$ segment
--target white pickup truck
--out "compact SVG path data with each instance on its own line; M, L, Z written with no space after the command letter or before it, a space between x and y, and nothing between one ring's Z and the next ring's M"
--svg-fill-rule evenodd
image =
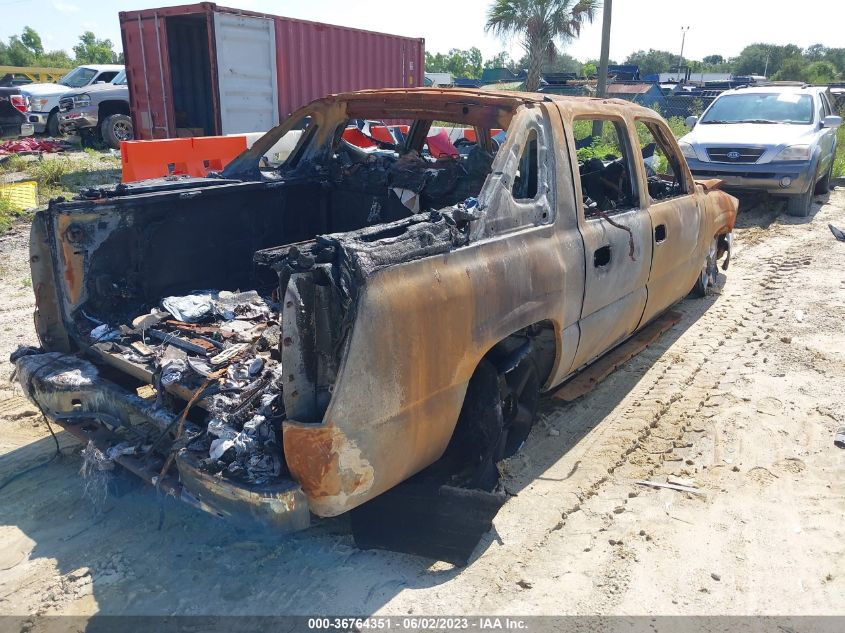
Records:
M46 131L50 136L57 136L59 132L59 100L61 96L73 90L99 83L108 83L120 72L124 69L123 65L110 65L84 65L76 68L63 77L56 83L29 84L21 89L22 93L28 96L30 101L30 108L27 114L27 121L33 124L36 133L42 133Z

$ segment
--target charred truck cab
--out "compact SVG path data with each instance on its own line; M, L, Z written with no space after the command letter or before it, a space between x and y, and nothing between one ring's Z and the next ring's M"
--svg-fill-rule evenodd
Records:
M676 143L658 114L627 102L457 90L397 89L336 95L316 101L267 134L214 178L163 179L85 192L71 202L55 200L35 217L30 238L39 349L20 349L15 356L20 382L45 415L122 466L198 507L229 517L252 516L289 531L305 528L311 515L334 516L359 506L447 455L465 466L467 481L483 481L494 463L518 449L531 429L539 393L555 387L696 288L705 293L733 228L737 201L708 183L694 183ZM585 116L614 124L624 156L585 161L575 129ZM343 133L358 121L413 122L390 142L368 137L366 150L347 141ZM651 171L635 148L638 124L652 130L672 176ZM294 150L281 165L268 165L263 156L291 130L301 136ZM472 130L454 145L432 130L434 125Z

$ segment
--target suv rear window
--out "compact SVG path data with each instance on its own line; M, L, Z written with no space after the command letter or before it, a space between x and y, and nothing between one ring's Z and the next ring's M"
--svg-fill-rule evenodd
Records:
M811 124L813 117L813 101L811 95L792 92L782 93L754 93L725 95L718 98L702 117L700 123L768 123Z

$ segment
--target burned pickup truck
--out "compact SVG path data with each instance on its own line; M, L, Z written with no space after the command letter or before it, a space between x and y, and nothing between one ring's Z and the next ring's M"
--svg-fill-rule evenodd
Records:
M448 456L471 485L487 480L496 463L519 449L531 430L539 398L694 290L703 295L716 278L716 262L729 251L737 203L713 182L695 183L668 127L655 112L624 101L459 90L401 89L346 93L315 101L269 132L216 177L162 179L82 192L74 201L55 200L33 220L30 256L40 349L20 349L14 356L20 382L44 414L112 460L175 496L222 516L254 516L287 531L305 528L313 515L331 517L353 509ZM355 146L343 138L346 130L361 120L397 124L393 141L368 137L371 147ZM291 129L300 139L283 164L271 165L263 157Z

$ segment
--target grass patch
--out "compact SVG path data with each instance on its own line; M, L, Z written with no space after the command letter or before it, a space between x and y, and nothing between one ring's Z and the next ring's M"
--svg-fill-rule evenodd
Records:
M66 174L71 162L65 159L56 158L54 159L47 159L41 160L35 163L32 169L27 171L40 186L55 186L60 184L62 177Z
M15 154L10 156L1 162L0 163L0 173L9 173L21 171L24 171L29 161L22 156Z
M10 202L4 198L0 197L0 234L4 233L10 229L16 220L26 214L26 212L19 211L13 208Z
M666 119L671 131L676 139L680 138L690 132L690 128L686 126L685 119L684 117L674 116Z
M837 149L834 159L832 175L834 177L845 177L845 126L840 126L837 131Z
M81 189L119 183L120 179L120 159L109 154L96 153L92 154L87 152L68 156L58 156L46 158L36 162L31 168L26 170L39 185L39 203L44 205L50 198L63 197L69 199L78 194Z
M86 151L55 155L45 155L38 158L14 155L0 163L0 173L24 172L27 179L36 181L38 185L38 204L43 205L53 198L62 197L69 199L78 194L81 189L120 183L121 163L119 156L114 156L109 152L99 152L95 150ZM13 211L7 202L0 200L0 233L7 231L16 219L25 216L27 212Z

